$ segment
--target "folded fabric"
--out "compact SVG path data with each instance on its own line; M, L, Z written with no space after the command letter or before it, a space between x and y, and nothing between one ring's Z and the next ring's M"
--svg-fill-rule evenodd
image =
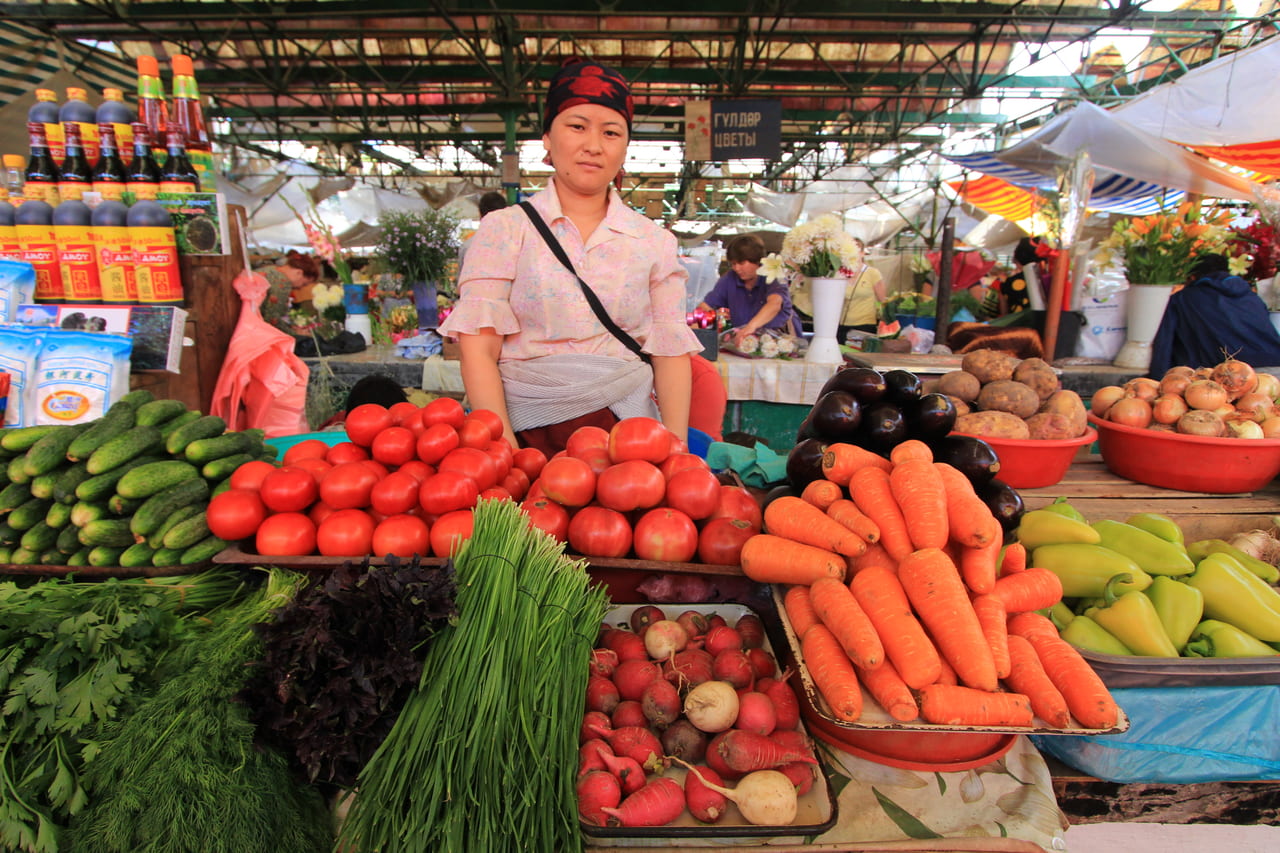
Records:
M424 358L441 353L443 349L443 339L436 332L426 331L415 336L402 339L397 343L396 356L403 358Z
M758 443L752 448L725 442L712 442L708 448L706 458L709 466L714 470L733 470L746 485L761 488L786 480L786 458L775 453L765 443Z

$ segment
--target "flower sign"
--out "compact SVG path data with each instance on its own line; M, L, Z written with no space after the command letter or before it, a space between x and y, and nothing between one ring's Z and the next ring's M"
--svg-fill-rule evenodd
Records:
M1226 225L1231 215L1225 211L1203 220L1190 202L1184 202L1175 212L1125 219L1116 223L1111 234L1101 245L1098 261L1104 267L1112 265L1115 253L1121 255L1128 279L1131 283L1152 284L1182 284L1188 276L1197 258L1206 254L1226 254L1229 232Z
M854 239L844 232L841 220L833 214L825 214L794 228L784 238L781 253L770 254L762 262L760 272L766 280L788 282L796 274L809 279L818 278L848 277L862 262L862 253Z

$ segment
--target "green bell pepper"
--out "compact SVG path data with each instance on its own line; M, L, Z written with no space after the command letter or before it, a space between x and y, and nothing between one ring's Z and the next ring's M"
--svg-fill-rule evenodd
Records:
M1280 568L1251 556L1221 539L1206 539L1187 544L1187 551L1192 560L1196 562L1211 554L1223 553L1231 556L1246 569L1269 584L1274 584L1280 581Z
M1204 599L1204 614L1211 619L1229 623L1266 642L1280 642L1280 594L1225 553L1213 553L1200 560L1194 573L1187 578L1186 583L1202 592Z
M1169 576L1155 576L1151 585L1144 592L1150 599L1170 640L1181 654L1192 633L1203 617L1204 600L1200 590Z
M1066 627L1060 630L1061 638L1076 648L1102 654L1128 656L1135 654L1117 638L1088 616L1076 615Z
M1125 523L1144 530L1166 541L1179 545L1184 545L1184 535L1180 525L1168 516L1157 513L1137 513L1126 519Z
M1063 601L1059 600L1050 607L1047 612L1047 616L1060 631L1070 623L1075 618L1076 614Z
M1017 529L1018 540L1030 551L1045 545L1073 543L1096 544L1100 542L1101 535L1087 523L1047 509L1039 509L1024 513Z
M1085 516L1077 509L1064 497L1058 497L1052 503L1041 508L1042 509L1060 514L1078 521L1087 522Z
M1115 586L1131 579L1124 575L1119 575L1109 580L1104 592L1105 606L1091 609L1083 615L1092 619L1123 643L1136 655L1158 657L1179 657L1178 652L1167 634L1151 600L1143 592L1131 591L1117 595Z
M1090 598L1103 596L1108 579L1119 574L1128 574L1132 578L1123 591L1144 589L1151 584L1151 577L1131 559L1111 549L1093 543L1045 544L1034 549L1029 565L1049 569L1062 581L1064 598Z
M1198 624L1187 647L1187 655L1191 657L1214 658L1232 658L1265 657L1280 655L1275 649L1233 625L1215 620L1206 620Z
M1183 546L1169 542L1143 529L1124 523L1104 518L1091 524L1101 537L1100 544L1131 558L1145 571L1154 575L1187 575L1195 571L1195 565Z

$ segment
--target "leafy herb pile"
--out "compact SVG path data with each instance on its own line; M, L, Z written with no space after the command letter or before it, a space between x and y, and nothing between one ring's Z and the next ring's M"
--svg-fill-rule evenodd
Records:
M354 568L349 561L276 612L274 620L255 626L264 646L264 656L242 696L264 739L293 754L310 779L330 782L342 787L353 787L359 772L389 732L403 703L419 679L428 641L445 620L455 615L453 567L423 567L417 558L402 564L392 556L386 565Z
M240 603L211 614L212 630L178 647L171 675L135 712L107 730L99 753L87 767L85 777L98 794L72 824L70 850L79 853L242 853L261 850L276 853L320 853L332 849L332 832L322 796L291 773L288 760L278 751L254 745L255 728L244 705L231 700L243 687L248 674L247 663L261 655L260 641L252 627L294 598L304 581L298 574L271 569L266 583Z
M82 582L50 579L23 586L10 582L0 583L0 767L0 849L57 853L69 819L94 799L100 787L84 771L108 722L126 715L151 685L153 668L167 651L203 628L203 622L188 617L229 603L245 591L238 576L223 571L184 577Z

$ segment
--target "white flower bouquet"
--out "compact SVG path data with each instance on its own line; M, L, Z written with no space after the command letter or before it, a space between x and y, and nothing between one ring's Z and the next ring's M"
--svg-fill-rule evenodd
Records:
M797 274L809 279L848 276L862 263L862 252L853 238L844 231L841 220L833 214L825 214L792 229L784 238L781 252L768 255L761 264L760 273L766 280L788 282Z

